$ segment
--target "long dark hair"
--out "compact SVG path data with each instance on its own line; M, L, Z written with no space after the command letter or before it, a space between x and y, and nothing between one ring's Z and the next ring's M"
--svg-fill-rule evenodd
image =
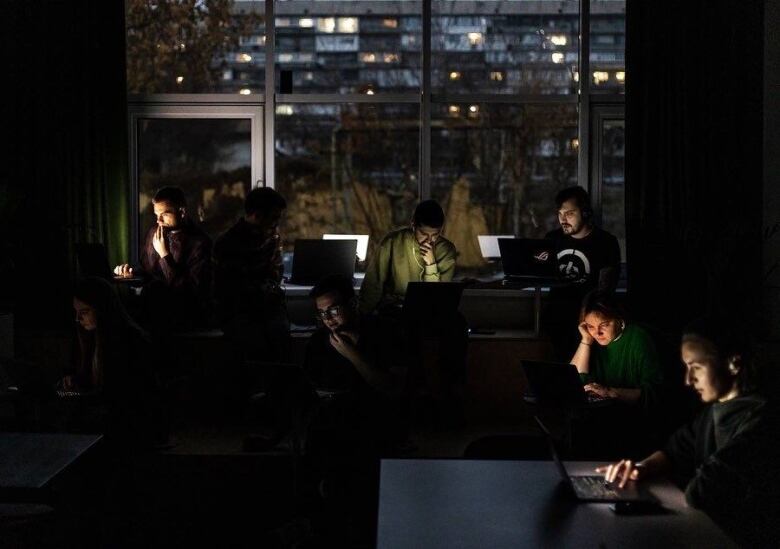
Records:
M99 389L104 385L105 373L104 365L108 363L121 368L127 360L126 354L128 339L135 336L148 342L149 338L144 331L128 314L112 284L104 279L96 277L88 277L79 281L73 290L73 297L88 305L94 310L97 321L97 329L89 331L77 325L78 347L75 354L75 368L78 382L94 389ZM93 371L93 363L98 367ZM95 352L99 355L95 361Z

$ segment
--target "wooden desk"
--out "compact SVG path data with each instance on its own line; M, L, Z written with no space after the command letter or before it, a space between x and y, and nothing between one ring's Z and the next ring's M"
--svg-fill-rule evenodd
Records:
M666 510L663 514L628 516L617 516L604 504L577 503L563 483L552 461L395 460L384 459L381 465L377 548L426 548L521 548L526 547L643 548L737 547L704 513L686 507L682 492L666 480L648 483L648 487L661 501ZM574 462L566 464L570 474L591 474L595 463Z
M0 490L34 490L44 488L60 473L74 462L101 439L102 435L45 434L33 433L0 433Z

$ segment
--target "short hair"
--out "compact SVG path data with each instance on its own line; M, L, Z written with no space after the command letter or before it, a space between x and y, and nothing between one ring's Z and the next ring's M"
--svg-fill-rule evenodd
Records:
M267 187L260 187L251 190L246 197L244 205L245 211L247 215L258 214L263 215L267 215L276 210L285 210L287 207L287 203L283 196L274 189Z
M626 321L626 315L622 307L617 301L613 293L607 293L602 291L594 290L586 295L583 300L580 313L580 322L582 322L588 314L595 313L607 319L611 320Z
M412 222L416 225L424 225L435 228L439 228L444 225L445 217L444 213L439 203L434 200L430 199L421 202L417 205L412 218Z
M589 216L592 212L592 207L590 201L589 193L583 187L577 186L573 186L564 189L558 192L555 198L556 207L560 209L564 202L571 200L574 200L578 208L582 211L585 216Z
M324 295L331 293L337 293L341 298L344 303L348 303L355 298L355 293L351 279L342 275L327 275L318 281L312 289L309 294L312 299L316 299Z
M152 200L154 203L167 202L176 208L186 208L186 200L184 192L178 187L167 186L159 189L155 194Z
M741 393L755 390L758 384L759 373L753 352L753 347L746 333L731 321L714 317L703 317L693 321L684 328L681 343L692 343L700 346L706 355L711 359L717 375L726 378L731 375L728 370L730 361L735 357L739 357L739 370L736 377L737 386Z

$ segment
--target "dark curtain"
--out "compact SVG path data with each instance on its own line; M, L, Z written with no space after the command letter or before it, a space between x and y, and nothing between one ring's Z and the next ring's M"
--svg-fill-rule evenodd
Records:
M672 332L694 318L705 314L727 315L735 322L759 322L753 317L760 304L761 268L763 2L758 0L627 0L626 162L628 265L630 306L634 314Z
M0 220L3 240L2 289L5 305L11 302L21 327L60 325L69 313L69 288L76 272L75 245L80 242L101 242L107 245L113 261L128 257L129 223L124 8L123 0L16 0L0 4L2 25L3 88L8 97L3 103L6 144L0 184Z

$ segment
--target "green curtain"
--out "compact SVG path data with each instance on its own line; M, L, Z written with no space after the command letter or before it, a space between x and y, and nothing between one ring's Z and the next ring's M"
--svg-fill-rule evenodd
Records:
M10 144L0 183L0 220L2 224L4 301L14 303L20 321L36 326L59 322L69 314L69 289L76 273L75 245L80 242L102 242L107 246L111 262L129 257L129 181L128 164L124 4L122 0L12 1L0 6L3 22L2 53L6 76L3 86L10 96L3 106Z

